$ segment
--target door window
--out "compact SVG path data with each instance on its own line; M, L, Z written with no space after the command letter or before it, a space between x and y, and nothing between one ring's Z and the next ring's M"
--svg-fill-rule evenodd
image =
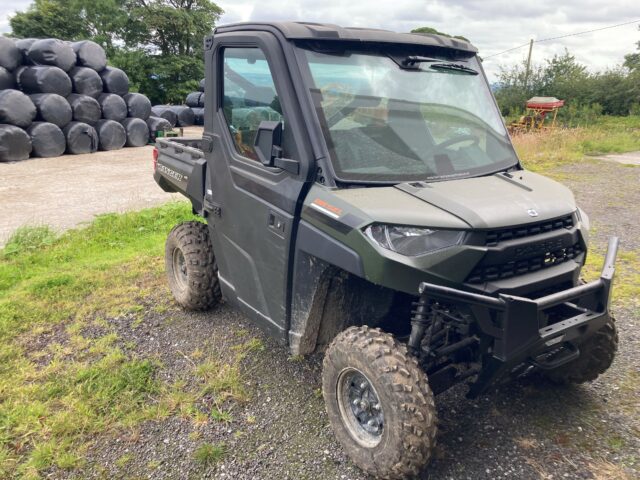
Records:
M272 74L264 54L259 48L225 48L223 52L223 110L225 119L237 150L241 155L254 160L258 159L254 147L254 143L259 124L262 120L273 121L283 121L283 115Z

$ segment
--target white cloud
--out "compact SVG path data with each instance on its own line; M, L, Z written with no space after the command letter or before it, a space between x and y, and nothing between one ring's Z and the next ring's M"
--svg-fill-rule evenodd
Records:
M7 32L11 30L9 23L9 18L17 11L21 11L26 10L31 3L33 3L32 0L5 0L0 3L0 34Z
M367 0L325 0L321 2L308 0L262 0L258 2L253 0L221 0L217 2L225 11L220 23L243 21L266 21L285 20L335 23L344 26L380 28L404 32L420 26L430 26L447 33L466 36L479 48L481 55L488 56L528 42L530 38L538 39L554 37L640 19L640 10L636 0L616 0L605 2L598 0L564 0L561 5L557 0L518 1L492 0L453 0L449 1L381 0L374 2ZM636 24L534 45L533 62L541 62L555 54L561 54L566 48L592 70L602 70L622 63L624 55L634 51L640 38L640 31ZM505 65L523 61L527 52L527 47L485 60L484 66L491 79L495 79L501 64Z

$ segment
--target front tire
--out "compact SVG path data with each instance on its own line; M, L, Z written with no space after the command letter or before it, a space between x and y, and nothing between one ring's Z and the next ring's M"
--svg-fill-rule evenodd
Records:
M210 309L220 302L221 298L217 266L210 239L207 225L196 221L188 221L180 224L173 228L168 236L165 247L165 265L170 289L176 301L185 309L197 311L202 311Z
M595 380L598 376L606 371L612 364L618 344L618 337L614 319L612 316L607 323L579 346L580 350L580 356L572 361L555 369L551 370L545 372L546 377L554 383L561 384L566 384L570 383L579 384Z
M415 358L409 354L406 346L398 342L390 334L364 326L350 328L339 334L328 347L323 364L323 394L330 421L336 436L353 462L366 473L387 479L400 479L416 476L429 463L435 444L437 429L434 399L425 374L419 366Z

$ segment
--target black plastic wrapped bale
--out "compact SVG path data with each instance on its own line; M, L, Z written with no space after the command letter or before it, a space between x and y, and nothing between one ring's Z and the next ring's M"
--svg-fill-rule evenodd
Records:
M102 117L105 119L114 120L119 122L123 120L127 117L127 105L123 98L116 94L104 93L98 97L98 101L102 109Z
M35 122L26 130L32 142L32 156L39 157L56 157L62 155L66 149L66 139L64 133L58 126L48 122Z
M194 114L191 108L186 106L180 105L170 106L170 109L175 113L177 117L177 121L176 126L183 127L190 126L194 125Z
M21 52L22 56L22 63L27 65L32 64L28 58L28 51L32 45L38 39L32 38L27 38L25 39L19 39L15 40L15 44Z
M60 68L53 66L31 66L22 70L17 79L19 87L26 93L55 93L64 97L68 96L72 90L71 78Z
M199 98L198 101L198 105L196 105L200 108L204 108L205 106L205 95L206 94L202 93Z
M15 161L28 159L32 149L30 137L24 129L12 125L0 123L0 161Z
M163 118L154 116L150 116L146 122L149 129L149 134L151 139L155 139L157 132L162 131L164 132L173 130L169 121Z
M148 143L149 137L149 129L145 120L138 118L127 118L121 122L126 132L127 137L126 144L127 147L139 147L144 146Z
M0 123L9 124L24 128L28 127L36 117L36 107L28 96L17 90L9 89L0 91Z
M67 97L67 100L72 108L73 116L73 121L82 122L92 125L96 123L101 118L102 114L101 107L97 100L90 96L77 94L72 94Z
M194 107L198 107L199 105L199 101L200 97L202 94L202 92L192 92L187 95L187 96L185 101L186 105L192 108Z
M17 86L17 88L21 89L21 77L22 73L29 67L24 65L18 67L12 72L14 77L15 82Z
M77 57L77 65L90 68L98 72L103 70L107 65L107 61L106 54L103 48L95 42L88 40L81 41L72 43L72 47Z
M148 119L151 114L151 103L147 97L139 93L130 93L123 96L123 98L127 105L128 117L139 118L144 120Z
M124 71L113 67L107 67L99 73L103 82L103 91L107 93L112 93L123 96L128 93L129 85L129 81L127 76Z
M204 108L198 107L194 108L192 108L194 115L194 124L197 125L204 125Z
M175 127L177 123L177 117L176 113L172 111L170 106L162 105L152 106L152 115L163 118L169 122L172 127Z
M0 36L0 65L10 71L18 67L22 62L22 54L19 48L15 45L14 41L4 36Z
M66 72L70 70L76 65L76 55L72 47L69 43L56 39L41 39L35 41L29 49L27 55L29 60L36 65L47 65L59 67Z
M72 109L67 100L62 96L55 94L46 93L44 94L33 94L29 96L37 110L36 120L44 122L48 122L56 125L60 128L64 128L72 119L73 115Z
M120 123L113 120L108 120L102 119L97 122L95 126L99 141L99 150L107 151L120 149L126 144L127 136L124 126Z
M66 140L66 152L72 154L81 154L92 153L96 151L98 147L98 136L95 129L92 126L82 122L70 122L63 130Z
M202 92L206 91L205 90L205 79L201 79L199 83L199 90Z
M80 94L87 95L94 98L98 98L103 92L103 84L100 75L93 69L86 67L75 67L69 71L69 76L72 82L73 92Z
M14 89L16 85L15 81L14 74L5 68L0 65L0 90L9 89Z

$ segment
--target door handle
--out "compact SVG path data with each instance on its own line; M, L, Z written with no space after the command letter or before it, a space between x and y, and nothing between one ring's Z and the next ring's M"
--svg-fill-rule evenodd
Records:
M286 228L286 223L284 219L279 215L273 211L269 211L268 216L268 224L269 228L275 231L279 236L283 236L285 232Z

